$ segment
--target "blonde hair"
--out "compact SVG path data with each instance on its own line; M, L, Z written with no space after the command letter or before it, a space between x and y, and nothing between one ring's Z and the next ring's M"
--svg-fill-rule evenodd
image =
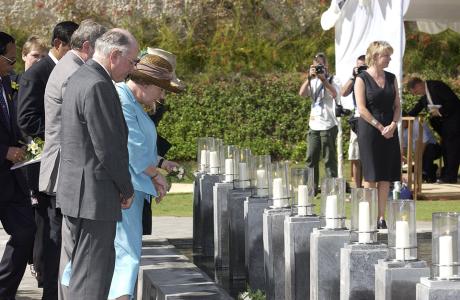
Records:
M384 41L375 41L371 43L367 49L365 57L366 57L366 65L371 66L375 65L376 59L376 55L386 53L391 54L389 55L393 54L393 49L391 45L388 42Z
M22 48L22 55L25 56L30 53L33 49L35 49L42 52L48 52L48 48L46 43L45 43L43 39L35 35L33 35L28 37Z

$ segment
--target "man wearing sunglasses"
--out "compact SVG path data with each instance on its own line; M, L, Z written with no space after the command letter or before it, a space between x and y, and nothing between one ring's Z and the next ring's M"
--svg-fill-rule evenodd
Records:
M61 234L62 215L56 205L55 197L38 191L38 187L40 164L36 163L26 167L27 181L31 196L37 204L35 208L35 219L37 230L34 243L33 262L39 286L43 285L43 299L57 299L57 280L59 261ZM67 52L70 48L70 39L74 31L78 28L78 24L70 21L63 21L54 27L51 40L51 48L48 55L33 65L23 74L19 83L18 102L18 124L23 134L29 138L39 138L44 139L45 121L44 99L45 89L51 72L57 63Z
M0 299L14 299L25 270L32 249L35 226L31 205L27 195L27 189L22 172L10 169L13 164L24 159L24 151L19 143L20 136L15 117L15 106L12 99L12 91L9 75L13 69L16 53L15 39L7 33L0 32L0 181L1 185L0 200L0 220L6 233L11 236L6 245L4 253L0 263Z

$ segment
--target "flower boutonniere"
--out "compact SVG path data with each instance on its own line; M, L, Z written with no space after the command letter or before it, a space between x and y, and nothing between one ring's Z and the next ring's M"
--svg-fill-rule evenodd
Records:
M19 89L19 84L17 82L13 81L11 81L11 87L14 91L18 91Z

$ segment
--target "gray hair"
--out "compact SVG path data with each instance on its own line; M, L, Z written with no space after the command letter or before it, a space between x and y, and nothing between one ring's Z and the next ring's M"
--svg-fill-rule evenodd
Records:
M104 34L96 40L95 49L96 53L104 57L108 57L111 51L115 49L121 51L123 55L126 55L132 45L133 46L135 43L135 39L134 42L129 32L125 30L115 28L110 30Z
M93 49L95 48L95 44L97 39L107 31L105 27L91 19L83 20L80 25L76 31L72 35L70 45L72 49L82 49L84 41L88 41Z

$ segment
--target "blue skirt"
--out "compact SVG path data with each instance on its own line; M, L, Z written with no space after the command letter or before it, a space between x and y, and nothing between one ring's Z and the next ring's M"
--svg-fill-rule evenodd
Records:
M116 235L114 243L116 255L115 266L108 299L113 299L125 295L133 296L138 274L142 247L142 215L145 193L136 190L133 202L129 209L122 210L122 221L117 222Z

